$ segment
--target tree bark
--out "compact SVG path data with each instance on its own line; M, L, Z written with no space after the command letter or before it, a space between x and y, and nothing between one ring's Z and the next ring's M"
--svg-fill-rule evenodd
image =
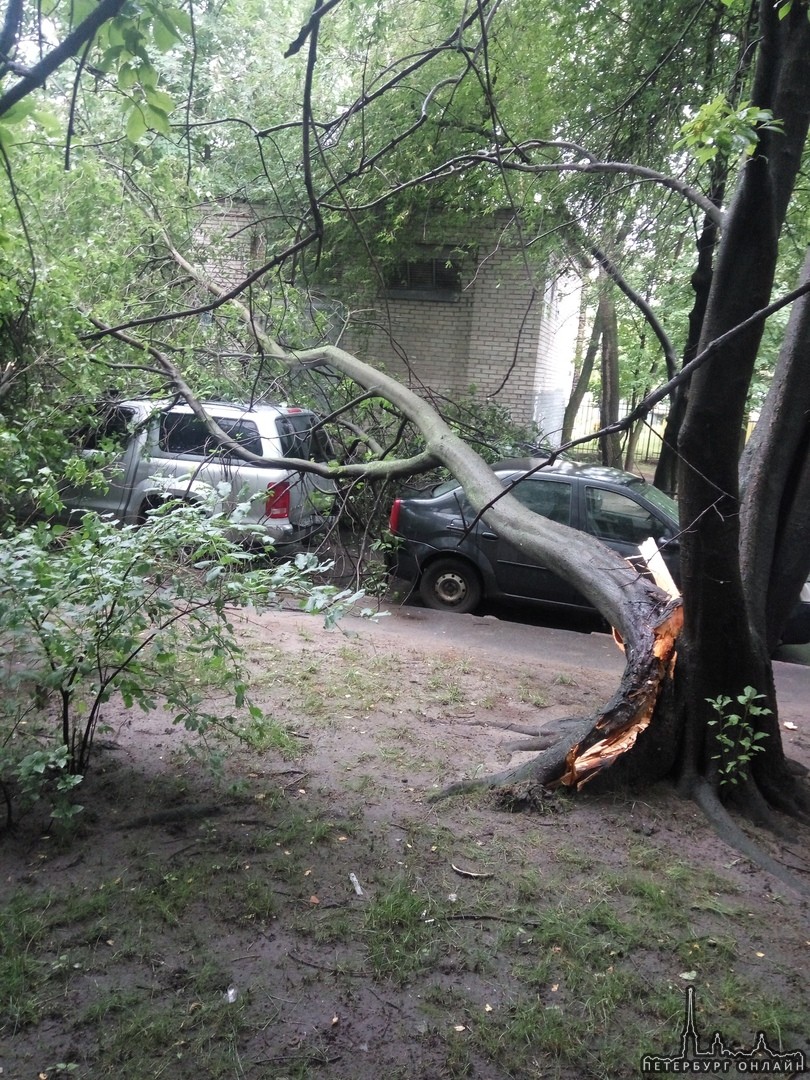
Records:
M741 557L749 615L755 625L764 625L767 647L772 651L778 644L787 619L810 572L810 370L810 296L806 295L794 304L771 387L756 427L742 457L741 472L744 493L742 502ZM799 283L810 282L810 248L808 249Z
M785 803L791 787L779 736L765 628L750 621L741 576L739 549L741 504L738 477L739 434L745 417L746 399L763 330L758 324L718 351L692 378L688 403L679 441L682 541L681 550L685 621L680 678L686 678L687 732L683 770L687 788L703 777L715 782L715 757L720 752L709 723L715 718L706 700L725 694L735 698L749 684L766 695L773 713L758 725L768 733L765 752L755 756L752 772L771 803ZM774 278L778 240L806 141L810 111L810 25L803 5L796 5L783 20L767 2L761 9L761 41L752 101L782 119L785 133L764 131L755 155L745 164L725 225L700 342L702 348L768 302Z
M589 384L600 341L602 331L601 310L597 307L587 348L580 367L576 373L574 383L569 400L565 409L560 444L564 445L571 440L575 421Z
M601 372L600 425L603 429L616 422L619 417L619 362L617 318L614 302L604 287L600 293L599 305L601 314L602 335ZM620 468L622 464L621 439L620 434L602 435L600 442L601 461L605 465Z

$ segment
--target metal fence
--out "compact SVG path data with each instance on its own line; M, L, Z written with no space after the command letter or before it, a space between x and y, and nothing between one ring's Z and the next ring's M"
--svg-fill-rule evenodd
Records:
M653 463L658 461L667 413L656 410L648 417L639 433L634 456L635 460L640 463ZM574 438L579 438L600 429L600 405L591 395L587 395L577 415L573 431ZM595 439L576 446L576 455L587 458L599 456L599 441ZM620 402L620 416L626 415L629 410L629 402ZM626 451L629 435L625 433L621 436L623 455Z

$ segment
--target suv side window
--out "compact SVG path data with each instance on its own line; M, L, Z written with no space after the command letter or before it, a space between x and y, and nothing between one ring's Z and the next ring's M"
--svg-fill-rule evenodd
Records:
M283 457L326 462L335 457L334 451L323 428L312 428L319 420L312 412L280 416L275 421L280 440Z
M586 530L601 538L636 545L651 537L658 541L668 532L665 523L633 499L619 492L587 486L586 491Z
M173 455L189 455L201 457L224 457L229 455L214 436L210 434L204 424L195 415L167 413L160 417L159 447L164 452ZM212 415L212 419L233 439L239 442L248 450L260 456L264 453L257 425L253 421L218 417Z
M571 483L529 478L518 483L511 493L527 508L557 523L569 525L571 518L571 504L572 498Z
M97 450L105 448L103 444L111 441L122 446L132 433L132 426L135 413L130 409L112 405L96 422L77 433L76 439L82 450Z

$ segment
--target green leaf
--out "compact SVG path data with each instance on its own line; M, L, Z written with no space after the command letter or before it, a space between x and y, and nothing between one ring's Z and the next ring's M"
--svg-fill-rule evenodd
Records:
M129 113L126 130L127 137L132 143L137 144L148 131L148 127L144 112L136 103Z
M138 69L138 80L141 86L147 91L156 89L159 79L159 75L155 68L149 63L142 63Z
M57 116L48 110L42 109L36 109L31 113L32 117L47 135L53 137L57 137L61 135L63 130L63 124Z
M123 63L119 69L117 81L120 88L124 90L130 89L137 85L138 81L138 77L137 70L128 63Z
M144 106L144 112L147 124L149 128L162 134L168 136L171 131L171 126L166 112L149 104Z
M158 11L156 20L153 26L153 38L156 46L162 52L167 52L182 40L174 24L163 11Z
M149 88L145 92L146 99L149 105L168 115L172 112L175 107L175 102L171 95L162 90Z
M15 103L3 113L3 120L4 124L13 124L18 123L27 118L31 115L34 109L34 103L30 97L27 97L22 100Z
M192 23L190 15L184 10L176 8L167 8L163 13L166 18L170 20L180 33L191 34L192 30Z

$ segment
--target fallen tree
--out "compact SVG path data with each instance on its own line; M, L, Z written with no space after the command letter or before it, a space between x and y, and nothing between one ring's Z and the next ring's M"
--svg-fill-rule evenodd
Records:
M209 313L225 305L241 314L259 351L283 364L337 369L365 390L390 402L420 433L423 450L401 461L388 456L332 468L290 459L290 467L318 469L333 477L402 476L439 464L459 479L476 511L505 538L574 584L616 628L623 640L628 662L620 686L598 715L568 724L535 761L485 781L513 791L526 784L592 789L601 784L648 783L668 776L703 806L728 838L743 847L744 839L723 807L724 800L761 821L777 824L772 807L806 821L810 804L805 786L784 758L769 653L810 566L805 530L810 473L807 380L799 360L810 347L807 295L797 290L790 332L783 347L784 375L774 379L766 425L745 459L747 484L743 495L738 476L740 432L775 278L780 238L800 171L810 120L810 25L804 0L775 7L762 0L752 101L757 109L779 122L762 125L726 212L684 180L627 162L605 160L574 143L541 139L509 140L486 130L479 148L459 153L367 200L349 198L357 178L372 171L427 122L439 87L464 78L437 80L416 120L341 175L329 172L319 193L313 166L324 154L328 136L336 146L349 124L435 56L430 49L389 76L330 121L320 146L313 145L312 76L317 65L320 22L336 5L325 5L313 14L295 47L307 51L302 132L304 208L290 240L235 286L219 287L189 262L165 233L166 250L207 299L155 315L124 316L116 327L97 319L90 340L113 337L132 348L147 351L165 386L185 397L206 422L191 381L162 348L132 336L133 330ZM695 358L677 378L693 377L679 441L683 576L683 608L598 541L533 515L508 494L485 464L423 399L392 378L335 346L296 350L281 346L243 298L262 277L323 244L324 213L373 214L387 200L463 174L487 170L501 176L576 173L582 176L622 176L637 184L654 184L703 214L722 232ZM757 707L733 731L721 701L734 704L751 687ZM465 45L476 19L466 12L454 34L439 46L444 60ZM464 72L479 76L496 127L491 84L475 49L464 52ZM791 430L789 443L778 438L783 424ZM489 25L481 26L482 54ZM768 468L779 452L778 473ZM754 736L760 750L747 751Z

